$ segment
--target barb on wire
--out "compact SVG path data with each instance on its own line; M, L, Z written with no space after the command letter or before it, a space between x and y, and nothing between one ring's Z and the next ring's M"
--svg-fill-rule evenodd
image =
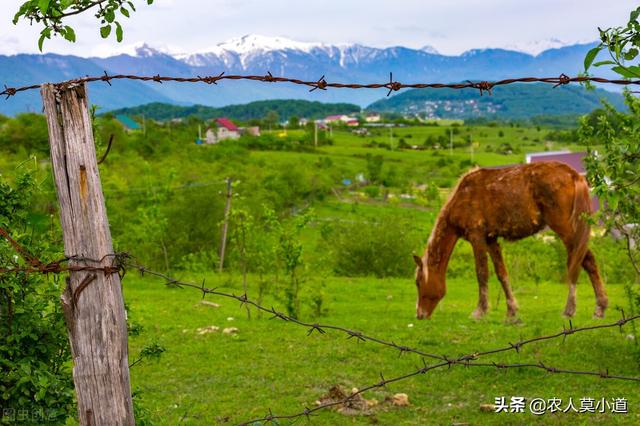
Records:
M281 76L273 76L270 71L263 75L228 75L223 72L217 75L188 77L162 76L158 74L151 76L122 74L110 75L105 71L103 75L95 76L88 76L60 82L53 84L61 90L68 89L80 84L101 81L111 85L112 80L127 80L150 81L161 83L166 82L215 84L223 80L246 80L270 83L286 83L310 87L310 92L331 88L348 89L388 89L387 97L394 91L405 89L423 89L427 88L438 89L444 88L455 89L461 89L470 88L479 90L481 96L485 92L491 94L494 87L516 83L543 83L550 84L554 87L571 83L582 83L586 82L632 86L640 86L640 79L613 79L591 76L581 76L571 77L563 73L556 77L521 77L490 81L473 82L468 80L462 83L416 83L406 84L394 81L391 72L389 81L384 83L346 83L328 82L324 75L316 81L309 81L301 79ZM17 93L40 88L41 84L19 87L4 87L0 94L8 99Z
M20 244L12 238L8 231L0 226L0 236L9 242L12 246L25 260L29 266L24 266L14 265L12 268L0 267L0 273L5 274L14 274L23 273L58 274L66 272L76 272L80 271L97 272L101 272L107 275L118 273L122 279L126 273L125 266L125 260L131 257L126 253L116 253L108 254L99 259L93 259L88 257L74 256L70 256L57 260L46 263L31 254ZM105 259L112 257L111 265L102 265ZM68 263L73 260L73 264Z

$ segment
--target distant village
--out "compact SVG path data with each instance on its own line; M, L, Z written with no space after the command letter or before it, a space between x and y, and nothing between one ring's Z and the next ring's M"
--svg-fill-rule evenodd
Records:
M204 130L204 134L199 134L195 144L216 144L224 140L228 140L239 139L242 135L261 136L261 130L259 126L253 126L241 127L237 125L230 119L226 117L220 117L207 121L207 126ZM355 116L342 114L325 116L325 118L313 120L301 117L298 121L298 126L303 127L313 124L320 130L326 130L331 128L331 126L344 126L354 128L353 133L366 135L369 132L361 126L391 126L392 124L383 123L381 114L377 113L368 113L359 118ZM141 125L136 121L130 117L125 115L117 115L116 118L126 131L135 131L141 129ZM284 122L279 124L279 126L286 129L289 124L288 122ZM182 122L181 118L169 120L172 122Z

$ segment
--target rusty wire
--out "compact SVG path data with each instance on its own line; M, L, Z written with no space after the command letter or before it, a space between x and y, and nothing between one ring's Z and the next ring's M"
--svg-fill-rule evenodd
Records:
M130 256L126 253L116 253L108 254L99 259L93 259L88 257L76 256L67 256L61 259L48 262L44 262L28 252L29 251L12 238L8 231L0 226L0 236L7 240L12 247L23 257L29 266L21 266L16 263L11 267L0 267L0 274L30 274L34 273L45 274L59 274L67 272L78 272L82 271L93 272L101 272L107 275L117 273L123 278L125 271L124 260ZM112 258L111 265L101 265L108 258ZM103 266L95 266L96 263ZM87 263L93 263L94 265L85 264ZM84 265L77 263L84 263Z
M370 390L384 387L388 384L404 380L439 368L455 366L493 368L500 369L528 368L540 369L553 374L585 375L607 379L640 382L640 377L635 377L611 374L607 371L594 371L570 370L547 365L542 362L534 363L518 363L476 362L480 357L513 350L519 353L521 348L528 344L562 337L564 341L568 335L591 330L619 327L621 331L625 324L640 319L640 315L626 317L623 310L621 319L611 323L575 328L570 320L569 327L565 327L559 332L518 341L499 348L475 352L454 357L429 353L413 348L378 338L340 326L305 322L287 315L275 309L263 306L248 298L246 294L238 295L205 287L204 279L201 284L181 281L133 262L127 253L111 253L99 260L72 256L54 262L44 263L32 255L11 237L7 231L0 227L0 236L4 237L29 263L29 267L0 268L0 273L59 273L84 271L125 274L126 268L136 269L142 275L150 275L163 279L167 285L181 288L186 287L195 289L201 292L203 298L208 294L234 299L242 305L250 305L283 321L292 323L307 328L307 336L314 332L325 334L327 330L339 331L347 335L347 339L354 338L358 341L368 341L398 350L400 355L404 353L414 353L422 357L423 366L409 373L387 379L380 373L380 381L363 388L341 400L323 404L312 408L307 407L297 414L283 415L274 415L272 411L264 417L241 423L243 425L304 417L309 417L319 410L345 404L358 395ZM108 257L114 258L112 265L105 266L77 265L62 265L66 262L77 261L102 263ZM95 273L87 276L74 295L75 302L83 287L95 279ZM426 362L426 358L435 359L437 363L429 366Z
M521 347L531 343L563 337L563 343L568 335L591 330L618 327L622 330L622 326L632 321L640 319L640 315L626 317L623 310L621 319L611 323L584 327L574 327L570 320L569 327L563 327L562 331L552 334L523 340L495 349L474 352L456 357L426 353L420 350L367 335L361 332L338 326L304 322L271 308L267 308L248 298L246 294L239 295L223 292L205 287L205 282L198 284L181 281L159 272L150 270L144 266L129 261L125 261L127 267L137 270L143 275L147 274L163 279L167 285L181 288L185 287L197 289L201 292L203 298L208 294L234 299L240 302L240 306L251 305L259 310L272 315L272 319L276 318L308 328L307 335L311 335L314 331L323 334L328 330L338 331L347 334L349 339L354 338L358 341L368 341L399 350L400 354L405 353L414 353L420 355L424 365L409 373L387 379L380 373L381 381L363 388L343 399L311 408L307 407L302 411L296 414L284 415L274 415L270 409L269 414L264 417L240 423L240 425L248 425L263 422L271 422L279 420L291 420L303 417L309 417L319 410L345 404L358 395L370 390L384 387L388 384L404 380L439 368L455 366L493 368L500 369L528 368L540 369L553 374L565 374L590 376L606 379L640 382L640 377L627 376L610 374L608 370L602 371L586 371L565 369L547 365L542 362L536 363L517 363L513 364L490 362L473 362L483 356L514 350L519 353ZM425 358L431 358L437 360L437 364L427 365Z
M306 407L303 411L294 414L282 415L274 415L272 410L269 408L269 414L261 418L257 418L239 423L240 426L245 426L267 422L274 422L278 425L278 420L293 420L304 417L308 418L313 415L317 411L324 409L343 405L349 402L357 396L365 392L376 389L382 388L391 383L397 382L426 373L432 370L448 367L456 364L455 359L430 365L424 363L423 367L417 369L411 372L388 379L381 375L380 381L358 390L343 399L319 405L313 408ZM509 364L487 363L474 363L466 361L462 364L466 367L487 367L500 369L517 368L539 368L553 374L589 375L605 379L616 379L640 382L640 377L632 377L611 375L607 372L580 371L561 369L544 365L542 362L535 364Z
M556 77L524 77L504 79L495 81L468 81L461 83L412 83L406 84L394 80L391 72L389 76L389 81L382 83L348 83L328 82L324 75L315 81L279 76L273 76L270 71L263 75L233 75L222 72L216 75L188 77L164 76L158 75L146 76L122 74L109 75L106 71L100 76L88 76L60 82L53 84L60 90L65 90L84 83L98 82L102 81L110 85L113 80L132 80L161 83L168 82L217 84L222 81L229 80L244 80L271 83L287 83L309 87L310 92L317 90L326 90L330 88L341 89L388 89L387 96L396 91L403 89L423 89L428 88L439 89L443 88L458 89L472 88L478 90L481 96L485 91L491 94L493 87L517 83L544 83L551 84L555 87L572 83L587 83L585 82L634 86L640 85L640 79L610 79L592 76L581 76L571 77L563 73ZM4 96L8 99L18 93L41 88L42 84L35 84L21 87L10 87L4 86L4 90L0 92L0 96Z

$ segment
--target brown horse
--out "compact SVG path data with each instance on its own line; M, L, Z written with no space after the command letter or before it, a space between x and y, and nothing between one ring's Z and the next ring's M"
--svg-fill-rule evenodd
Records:
M479 302L472 315L478 319L488 311L488 279L487 252L491 257L496 273L505 293L508 317L515 317L518 306L511 289L498 241L499 237L512 241L533 235L547 226L557 233L567 250L569 292L564 314L569 317L575 314L576 283L581 266L588 272L597 299L594 317L602 317L608 304L608 299L598 271L594 256L587 246L591 228L582 214L591 214L589 192L586 180L569 166L558 162L542 162L499 169L479 169L471 171L461 178L449 199L438 215L423 257L413 256L417 265L416 284L418 288L417 319L429 318L438 303L446 294L445 275L450 256L458 239L462 238L470 242L473 249L477 279L479 284Z

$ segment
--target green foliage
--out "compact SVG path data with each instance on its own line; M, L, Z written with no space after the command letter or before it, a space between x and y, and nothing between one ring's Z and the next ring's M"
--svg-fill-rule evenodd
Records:
M589 154L586 160L587 176L593 191L601 200L601 208L594 219L603 223L607 230L619 235L626 240L628 258L636 273L636 279L626 281L628 294L634 310L640 309L640 292L638 281L640 274L640 213L640 145L638 141L640 137L640 101L627 91L625 97L630 113L619 112L606 102L602 111L597 114L583 119L579 131L580 139L588 146Z
M133 2L125 0L29 0L23 2L13 18L14 26L21 20L33 23L34 21L42 26L38 43L39 50L42 51L45 39L49 39L53 36L60 36L70 42L76 42L76 35L74 29L70 26L65 24L69 17L96 9L95 16L100 26L99 30L102 38L108 38L115 26L115 35L118 42L123 41L123 29L117 18L118 16L129 18L131 12L136 10ZM152 4L154 0L145 0L148 5Z
M48 135L46 121L43 115L31 113L18 114L14 119L8 119L0 120L0 149L13 153L48 154L49 150L48 141Z
M271 111L276 113L281 120L289 120L293 117L303 117L309 119L323 118L329 115L345 114L346 115L359 113L360 109L358 105L346 103L325 103L313 101L289 99L287 100L272 100L256 101L245 104L231 105L219 108L200 105L186 106L181 106L159 103L153 103L111 111L113 115L122 114L132 116L143 115L150 119L165 121L178 118L195 117L204 120L222 117L226 117L243 122L254 120L262 120Z
M638 53L640 52L640 23L638 19L640 15L640 6L630 12L629 20L625 26L609 28L605 30L598 28L600 37L600 43L586 54L584 60L584 66L585 74L592 67L606 66L624 78L636 78L640 77L640 65L633 63L634 59L637 62ZM595 62L599 54L604 51L610 55L608 59Z
M73 401L73 387L70 368L70 353L64 321L59 299L63 284L59 281L32 274L0 274L0 407L8 411L0 412L0 423L9 424L16 419L15 414L27 409L31 415L28 419L35 424L46 422L61 423L75 411ZM34 229L31 214L35 199L34 194L38 189L31 173L23 173L18 176L14 185L10 185L3 177L0 181L0 226L9 231L14 239L24 246L35 256L41 259L51 259L60 256L60 248L47 242L56 241L52 234L45 235L42 229ZM25 264L8 242L1 238L0 245L0 265L5 268Z
M382 155L375 155L367 154L366 159L367 173L367 177L370 182L375 183L382 183L382 170L384 162L384 159Z
M413 230L412 224L389 215L368 221L346 222L335 222L324 235L326 249L331 253L333 269L337 275L352 276L373 276L380 277L403 276L407 277L414 272L413 262L411 255L418 245L419 238Z
M284 296L287 313L294 318L298 318L300 314L300 300L299 296L301 283L300 270L304 265L303 254L303 244L301 238L301 233L307 226L314 217L313 211L308 211L295 216L291 222L284 222L277 217L276 212L265 207L265 217L268 224L275 236L276 242L276 250L278 262L288 276L288 282L284 289Z
M578 115L587 113L598 107L601 97L619 107L623 107L623 99L619 94L600 89L589 91L579 86L562 86L552 90L544 83L537 84L514 84L496 87L492 91L492 96L478 97L475 91L448 89L429 90L413 89L402 92L397 95L374 102L367 108L378 111L392 111L398 113L406 113L424 110L425 101L437 105L431 115L442 118L471 119L480 115L489 120L514 120L529 121L530 117L545 115ZM475 101L471 108L467 101Z

